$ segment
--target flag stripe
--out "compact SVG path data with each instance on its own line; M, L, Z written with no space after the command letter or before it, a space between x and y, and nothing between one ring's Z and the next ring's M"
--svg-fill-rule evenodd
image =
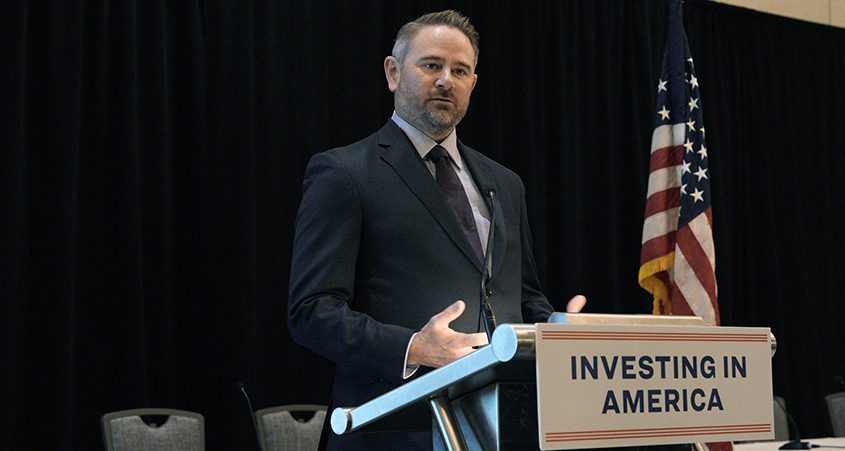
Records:
M647 198L645 216L648 217L660 212L667 208L675 208L680 207L680 190L676 189L669 189L657 192Z
M641 252L641 264L653 260L674 250L675 242L675 231L652 238L643 244Z
M677 226L678 208L673 208L654 214L646 218L644 222L644 228L643 232L642 243L645 243L652 239L675 231Z
M685 130L686 124L682 123L672 125L668 124L659 125L654 130L651 143L651 150L652 154L656 150L662 148L674 146L679 146L683 144L685 140Z
M680 315L683 316L696 316L679 287L673 283L671 286L671 311L664 314Z
M715 256L715 246L712 234L712 226L710 222L711 213L712 209L708 208L705 215L700 215L696 217L688 224L699 245L705 254L710 264L711 272L715 272L716 267Z
M670 167L668 168L663 168L652 171L649 177L647 195L649 197L658 192L671 188L678 188L681 186L680 179L680 175L677 167Z
M707 299L712 302L715 302L716 296L716 285L714 273L709 259L706 253L694 235L688 224L676 233L678 248L683 255L690 268L694 273L695 277L699 282L707 294Z
M669 167L675 167L679 165L683 162L683 147L679 145L675 146L659 148L652 152L649 166L651 171Z
M702 282L696 275L696 270L690 264L683 251L676 251L675 256L675 263L673 267L674 277L678 290L683 296L684 302L677 302L674 298L672 302L673 314L675 314L676 305L680 309L687 305L694 315L699 316L708 324L716 324L715 320L710 296ZM683 239L679 238L679 247L683 249L686 246L680 244Z

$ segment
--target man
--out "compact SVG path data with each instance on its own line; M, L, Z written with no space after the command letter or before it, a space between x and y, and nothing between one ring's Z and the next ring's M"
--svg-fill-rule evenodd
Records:
M477 80L478 36L468 19L453 10L424 15L400 28L392 54L383 61L388 87L394 94L395 113L383 128L360 142L313 156L306 171L303 197L297 220L290 285L289 326L295 340L338 364L329 408L357 406L410 380L420 367L438 368L487 343L487 336L478 329L480 288L487 248L491 254L489 290L491 304L499 323L544 322L553 310L538 286L522 183L517 175L457 140L455 127L465 115ZM370 430L337 436L326 426L323 435L330 449L431 449L430 414L412 411L401 421L379 420ZM494 210L495 234L489 249L486 243Z

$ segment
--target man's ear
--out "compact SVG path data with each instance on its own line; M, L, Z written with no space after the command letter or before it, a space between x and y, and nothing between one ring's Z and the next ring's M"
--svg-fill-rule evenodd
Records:
M388 87L391 92L395 92L397 88L400 74L399 62L396 58L392 56L387 56L384 61L384 68L386 79L387 79Z

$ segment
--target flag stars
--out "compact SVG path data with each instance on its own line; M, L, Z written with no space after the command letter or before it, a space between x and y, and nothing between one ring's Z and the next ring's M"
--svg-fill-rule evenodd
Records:
M658 93L662 91L667 91L667 87L666 86L668 82L661 79L659 79L658 88Z
M707 149L706 147L702 145L699 151L696 152L700 155L700 158L703 159L707 158Z
M708 179L706 172L707 172L707 169L699 166L699 170L693 173L695 175L698 177L698 181L700 181L703 179Z
M704 201L703 196L704 192L699 190L697 189L699 188L695 188L694 190L690 195L694 198L694 202Z
M686 152L688 153L693 152L693 142L692 142L687 138L686 142L682 146L686 148Z
M666 109L666 107L667 106L663 105L662 110L658 111L658 113L661 117L662 120L669 120L669 118L670 110Z
M691 162L687 161L685 161L682 163L681 172L682 175L686 173L691 173L691 168L690 170Z
M691 111L696 110L694 109L699 108L698 103L699 98L690 98L690 100L688 103L690 110Z
M702 135L702 138L706 137L705 136L705 129L702 125L702 127L699 128L701 129L699 129Z
M694 127L695 121L691 119L690 119L686 124L689 129L689 131L696 131L695 125Z
M693 88L695 88L699 87L699 84L697 79L694 74L690 77L690 81L689 82Z

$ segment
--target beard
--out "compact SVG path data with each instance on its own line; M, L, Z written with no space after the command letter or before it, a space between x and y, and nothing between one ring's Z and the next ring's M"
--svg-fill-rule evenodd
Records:
M431 105L426 105L420 116L427 124L434 128L438 128L442 131L449 130L458 124L464 115L465 111L460 111L456 105L453 109L445 108L441 108Z
M467 110L467 106L461 107L452 96L443 94L435 95L434 97L446 98L454 102L451 107L428 102L429 98L421 98L406 88L400 83L395 93L395 107L398 114L404 119L419 129L431 135L438 136L450 132L463 118Z

